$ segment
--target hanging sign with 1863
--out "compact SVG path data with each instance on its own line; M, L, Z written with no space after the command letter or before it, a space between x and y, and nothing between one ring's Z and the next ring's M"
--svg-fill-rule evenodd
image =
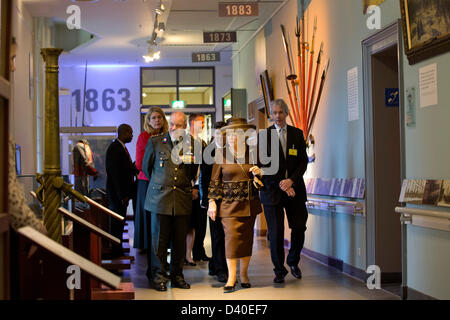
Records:
M91 112L95 112L101 107L104 111L109 112L115 111L116 106L119 111L127 111L131 109L131 93L129 89L125 88L121 88L116 92L114 89L108 88L102 91L101 98L97 89L90 89L86 90L86 95L85 100L86 104L86 111ZM75 108L77 112L81 112L83 105L83 95L81 90L77 89L72 92L72 95L75 99Z
M192 62L219 62L220 60L220 52L199 52L195 53L192 53Z

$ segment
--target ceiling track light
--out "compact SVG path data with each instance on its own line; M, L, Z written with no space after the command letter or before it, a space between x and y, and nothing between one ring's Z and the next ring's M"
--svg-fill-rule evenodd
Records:
M143 56L144 59L146 63L149 63L154 61L155 60L159 60L160 58L160 51L153 48L154 47L150 45L147 55Z
M162 15L165 11L165 7L163 3L162 2L161 0L160 3L159 7L156 8L155 11L158 15Z

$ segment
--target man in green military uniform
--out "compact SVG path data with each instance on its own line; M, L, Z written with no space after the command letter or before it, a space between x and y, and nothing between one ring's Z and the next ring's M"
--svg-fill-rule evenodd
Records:
M185 255L186 239L192 207L192 187L198 168L197 162L201 161L201 147L186 131L187 124L185 114L181 112L176 112L171 115L169 125L169 133L153 137L148 141L143 161L143 171L149 180L145 203L145 210L151 212L151 243L149 243L150 254L147 276L155 289L159 291L167 291L168 274L169 268L167 261L167 249L171 247L170 268L171 287L189 289L190 285L185 281L182 273Z

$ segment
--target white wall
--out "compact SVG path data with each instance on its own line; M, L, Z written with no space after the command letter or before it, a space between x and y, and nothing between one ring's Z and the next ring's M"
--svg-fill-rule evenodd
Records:
M23 4L21 0L15 0L13 3L12 28L12 37L16 37L17 47L17 53L15 61L16 69L11 78L13 90L12 107L10 113L10 134L14 137L15 143L21 146L22 170L22 174L35 174L36 170L36 142L35 135L36 129L35 114L33 100L33 94L30 98L29 90L30 68L30 55L33 55L33 38L34 34L33 23L33 19Z

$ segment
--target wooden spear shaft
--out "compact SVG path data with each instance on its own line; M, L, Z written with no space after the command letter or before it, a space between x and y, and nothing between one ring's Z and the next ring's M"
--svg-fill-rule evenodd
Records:
M315 39L317 28L317 17L315 17L314 25L314 29L312 38L310 55L309 68L308 77L308 81L306 103L306 108L308 107L310 100L310 94L311 84L312 72L314 57L315 49L314 51L315 45Z
M317 85L318 75L321 63L321 59L323 52L323 47L324 45L322 41L316 64L316 67L315 74L313 82L313 86L310 98L310 102L308 106L307 115L307 122L308 124L311 118L312 107L313 105L315 94Z
M328 71L330 62L330 60L328 60L328 63L326 68L323 72L320 85L316 103L315 105L313 114L310 122L308 126L307 135L308 137L310 133L315 120L316 115L318 110L318 106L319 106L322 94L323 89Z

